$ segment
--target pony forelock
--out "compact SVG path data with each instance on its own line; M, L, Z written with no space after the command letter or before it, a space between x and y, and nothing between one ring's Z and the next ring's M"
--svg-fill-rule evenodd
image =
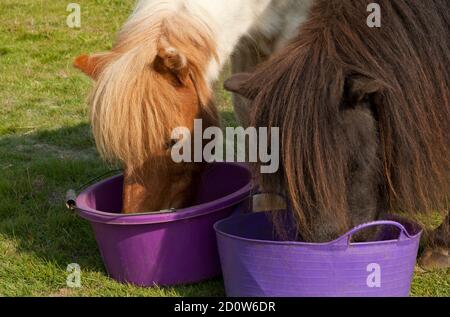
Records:
M269 191L284 188L290 200L299 231L304 239L313 241L312 228L334 226L336 232L344 233L350 226L348 215L349 149L341 130L341 114L348 101L349 80L355 80L355 93L368 100L377 126L381 179L379 184L380 198L387 209L406 213L439 211L448 213L449 201L450 146L448 137L450 110L449 90L450 80L448 70L450 41L448 36L449 4L446 0L418 1L379 1L383 11L382 28L372 29L366 25L366 8L369 1L317 0L312 8L310 18L301 28L298 36L288 47L258 68L246 84L246 90L259 92L253 103L252 123L256 126L275 126L281 129L281 168L277 175L262 175L262 188Z
M141 166L153 155L157 155L170 135L171 129L183 125L183 102L176 92L176 88L151 66L158 54L157 43L163 35L186 57L191 74L195 82L201 104L208 108L211 92L205 77L207 61L217 57L212 31L200 20L184 12L174 12L170 8L166 10L155 10L151 16L135 13L126 24L120 33L117 42L111 52L105 54L112 54L110 61L102 71L89 98L91 123L96 145L102 157L109 162L121 161L130 169Z

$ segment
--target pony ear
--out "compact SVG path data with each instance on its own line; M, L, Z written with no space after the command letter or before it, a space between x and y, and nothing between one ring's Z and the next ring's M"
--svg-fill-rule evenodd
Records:
M73 64L74 67L80 70L93 79L96 80L100 74L108 60L109 53L98 54L89 56L90 55L84 55L78 56L75 60Z
M253 74L247 73L238 73L236 74L235 74L224 82L224 88L228 91L232 92L242 96L248 99L254 99L258 93L249 88L247 84L252 75Z
M178 49L171 45L166 37L162 36L158 44L158 57L157 57L164 67L168 70L185 86L190 75L188 62L186 56L179 51Z

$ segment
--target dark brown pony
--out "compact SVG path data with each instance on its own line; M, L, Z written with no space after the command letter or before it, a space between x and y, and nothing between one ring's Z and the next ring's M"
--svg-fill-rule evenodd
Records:
M301 238L307 241L327 241L335 238L353 226L381 217L384 213L395 211L411 216L436 212L448 215L450 158L449 151L450 111L449 78L448 67L450 63L450 3L446 0L412 0L404 1L380 0L382 25L379 29L367 26L367 7L371 0L315 0L308 21L301 27L298 37L284 50L262 65L252 74L238 74L225 83L227 89L253 99L250 122L257 127L281 127L281 167L277 175L261 175L261 181L265 190L285 190L291 204ZM440 242L448 249L448 219L440 229ZM282 213L274 213L275 221Z

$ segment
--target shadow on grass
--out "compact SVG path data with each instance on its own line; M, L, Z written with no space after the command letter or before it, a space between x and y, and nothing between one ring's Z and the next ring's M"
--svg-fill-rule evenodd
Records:
M16 255L10 264L11 269L21 266L24 259L31 257L38 266L54 266L61 274L52 277L57 285L64 287L67 275L66 268L69 263L78 263L84 272L107 276L90 224L65 207L65 194L68 189L74 189L94 178L116 167L107 166L100 159L96 153L88 124L80 124L57 130L43 131L23 136L0 136L0 236L14 242ZM180 296L223 296L223 288L220 278L209 282L193 285L170 288L160 288L163 292ZM98 286L103 280L95 282Z
M98 158L92 146L87 123L77 126L51 131L40 132L24 136L8 136L0 138L0 198L2 202L0 209L0 233L7 235L16 241L18 251L34 254L40 258L53 262L59 267L64 268L70 263L74 262L79 263L85 270L98 270L103 268L97 258L95 241L91 237L89 227L65 208L64 203L65 191L69 188L75 188L86 180L108 169Z

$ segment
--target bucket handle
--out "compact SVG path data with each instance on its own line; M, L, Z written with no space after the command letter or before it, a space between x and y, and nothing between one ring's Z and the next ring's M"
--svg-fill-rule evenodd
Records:
M362 224L349 231L342 236L336 240L332 242L332 244L343 245L347 246L352 245L351 240L352 236L361 231L367 228L378 226L392 226L396 227L401 230L397 241L404 241L410 239L411 237L407 230L403 225L399 223L394 221L383 220L381 221L376 221Z
M67 209L71 210L75 210L77 206L76 204L76 200L77 194L75 190L71 189L69 189L66 193L66 201L65 199Z
M124 171L121 169L117 169L115 170L111 170L104 173L91 179L87 182L80 186L75 190L73 189L69 189L66 193L66 201L65 199L66 206L69 210L73 210L77 209L76 202L77 193L84 189L95 182L106 177Z
M276 196L281 199L286 200L285 196L281 193L274 192L262 191L258 188L248 195L248 199L250 199L250 206L246 205L246 201L245 200L238 203L234 209L234 211L233 215L238 215L245 214L248 209L251 213L262 212L267 211L269 210L255 210L255 198L260 195L269 195Z

